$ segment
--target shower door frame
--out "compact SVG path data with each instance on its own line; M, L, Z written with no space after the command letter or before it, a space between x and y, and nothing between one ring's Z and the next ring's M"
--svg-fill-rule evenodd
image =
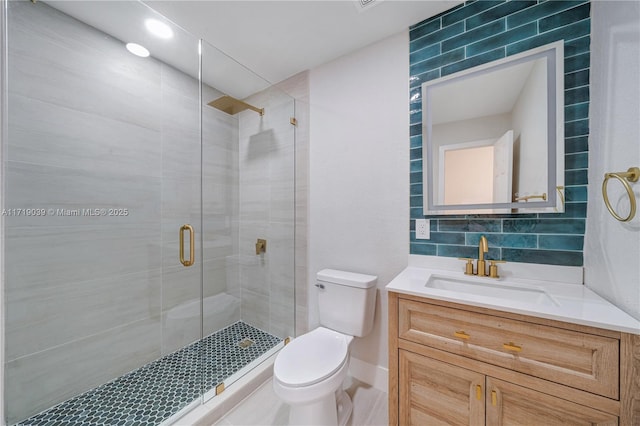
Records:
M7 9L7 0L0 0L0 211L4 211L5 207L4 201L5 189L5 143L7 135L6 128L7 119L6 118L6 88L7 49L6 45L7 35L7 27L6 23ZM5 351L5 330L4 326L5 306L4 294L5 288L4 257L4 215L0 215L0 425L4 425L5 421L4 375L5 367L4 353Z

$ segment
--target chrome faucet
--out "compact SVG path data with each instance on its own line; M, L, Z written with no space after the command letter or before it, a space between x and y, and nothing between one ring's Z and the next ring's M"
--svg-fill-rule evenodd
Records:
M480 239L479 244L478 258L477 265L477 276L487 276L486 269L486 263L484 259L484 254L488 252L488 243L486 238L483 234Z

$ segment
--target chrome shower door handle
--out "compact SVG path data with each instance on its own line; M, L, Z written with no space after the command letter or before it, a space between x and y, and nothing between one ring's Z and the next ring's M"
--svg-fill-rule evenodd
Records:
M186 267L192 266L195 262L195 245L194 230L192 226L187 224L181 226L179 233L179 252L180 262ZM189 231L190 239L190 251L188 260L185 259L184 254L184 231Z

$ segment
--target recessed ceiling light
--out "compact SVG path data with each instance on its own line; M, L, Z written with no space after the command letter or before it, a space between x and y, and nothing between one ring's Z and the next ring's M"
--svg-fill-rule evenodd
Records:
M127 43L126 46L127 50L133 54L142 57L147 57L151 54L150 53L146 48L138 44L134 43Z
M166 24L162 22L155 19L146 19L145 24L147 30L159 38L168 39L173 37L173 30Z

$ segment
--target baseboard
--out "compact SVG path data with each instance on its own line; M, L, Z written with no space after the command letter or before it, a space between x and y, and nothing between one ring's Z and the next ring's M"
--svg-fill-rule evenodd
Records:
M388 393L388 368L371 364L353 357L350 360L349 374L354 378L360 381L370 385L384 393Z

